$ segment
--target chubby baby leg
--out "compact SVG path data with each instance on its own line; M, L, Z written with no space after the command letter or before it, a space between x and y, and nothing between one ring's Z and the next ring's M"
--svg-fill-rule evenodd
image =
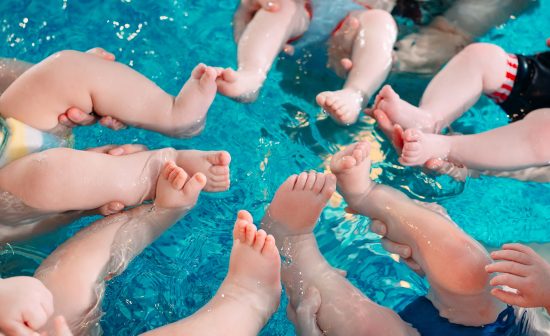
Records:
M391 68L393 47L397 34L397 27L393 18L388 12L377 9L351 13L344 23L345 27L343 27L334 34L329 51L329 64L343 77L347 77L346 81L342 90L321 92L317 97L317 103L325 110L339 123L348 125L355 123L361 111L366 105L370 98L385 80Z
M229 68L225 70L217 81L220 92L224 95L243 102L251 102L255 100L271 66L278 54L289 39L303 34L307 29L310 19L302 1L288 0L281 0L278 4L279 9L275 12L270 12L264 9L259 9L240 37L238 44L238 71Z
M165 149L154 151L142 152L121 156L115 156L92 152L61 148L57 148L27 156L8 165L0 170L0 188L16 196L28 206L48 212L62 212L72 210L83 210L94 209L112 201L117 201L129 206L135 205L154 198L156 181L160 171L165 162L172 160L192 174L202 172L209 180L206 189L212 191L226 190L229 186L229 167L230 155L226 152L177 151L173 149Z
M409 129L404 132L403 137L404 146L400 160L404 165L422 165L428 160L435 158L442 158L465 166L471 169L482 170L513 170L531 167L547 166L550 161L550 134L548 130L550 126L550 109L540 109L532 112L522 120L478 134L449 136L445 135L427 134L415 129Z
M256 336L278 307L281 293L280 272L280 257L273 236L267 235L265 231L256 229L251 215L245 211L240 211L233 232L233 248L231 254L228 274L216 294L209 303L193 315L178 322L150 331L145 335L187 335L191 336L214 335L243 336Z
M425 132L438 133L464 114L467 110L475 104L483 93L491 94L497 91L507 80L506 76L509 65L507 52L498 46L486 43L477 43L470 45L450 60L448 64L431 80L422 97L419 107L414 106L401 99L389 86L381 90L376 99L375 108L382 110L394 124L398 124L405 128L418 128Z
M370 170L369 149L367 142L352 145L335 155L331 163L331 170L336 174L340 190L351 208L358 213L383 222L387 225L386 237L395 242L411 247L411 256L420 266L425 273L431 286L428 297L444 317L455 323L474 326L492 323L504 307L490 296L489 279L484 267L491 261L485 249L457 226L441 211L437 212L410 199L399 191L371 181L368 175Z
M103 117L110 116L124 123L157 131L173 136L192 136L202 129L206 113L216 94L216 78L218 74L216 69L201 64L196 67L190 78L177 97L173 97L142 75L123 64L93 54L67 50L54 54L21 75L4 93L0 98L0 111L4 117L12 117L40 130L47 131L54 129L58 124L58 117L71 107L75 107L85 112L94 112ZM31 100L21 98L31 96Z
M170 162L164 167L156 188L157 198L154 205L145 205L117 215L110 216L96 222L76 235L53 252L42 264L34 275L45 284L54 296L56 314L65 316L74 334L90 334L90 329L97 328L97 322L101 316L100 307L106 281L122 272L133 258L194 206L206 181L204 175L199 172L190 178L183 169ZM51 320L45 330L51 331L54 325Z

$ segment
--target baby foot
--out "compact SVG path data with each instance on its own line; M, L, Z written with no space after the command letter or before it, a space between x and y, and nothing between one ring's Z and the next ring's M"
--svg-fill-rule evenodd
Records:
M336 186L336 179L334 175L330 174L326 174L310 171L309 173L303 172L298 175L292 175L279 187L267 211L269 217L285 227L291 234L298 234L311 233L323 209L335 190Z
M443 159L447 158L450 152L450 144L448 140L449 136L434 134L428 134L416 129L408 129L403 134L403 148L399 162L405 166L411 166L424 165L429 159Z
M265 230L257 230L252 217L247 211L240 211L233 230L233 247L231 253L228 273L218 292L226 295L232 293L241 296L241 299L247 300L249 305L259 312L264 325L278 307L282 290L281 285L280 271L281 261L274 237L266 234Z
M177 126L177 130L174 135L180 137L192 137L200 133L204 128L206 115L216 95L217 90L216 79L218 76L218 72L215 68L207 66L201 63L193 70L189 79L185 84L179 93L175 101L175 111L174 121Z
M361 111L364 106L364 102L369 100L359 91L349 88L345 88L337 91L326 91L319 94L316 99L319 106L329 113L332 118L337 122L344 125L350 125L356 122Z
M397 93L389 85L385 85L380 91L375 99L373 110L378 109L382 110L387 116L393 124L398 124L406 129L411 128L417 128L422 130L425 132L433 133L435 128L435 122L430 113L426 112L415 106L401 99Z
M171 209L192 208L196 203L200 192L204 187L206 183L206 177L201 173L197 173L190 177L187 174L182 168L177 166L174 162L167 162L158 179L156 191L155 206L160 208Z
M223 70L221 76L217 80L218 89L220 93L239 102L250 103L256 100L258 96L261 87L266 78L266 74L259 71L250 71L240 70L236 71L230 68Z
M348 204L352 208L356 207L369 193L376 184L369 178L371 163L369 158L370 146L367 142L358 142L347 147L341 151L335 154L331 161L330 166L331 170L336 176L339 189Z
M190 176L200 172L205 175L207 180L205 188L205 191L212 192L218 192L228 190L230 185L229 166L231 159L231 157L229 153L225 151L210 151L188 150L181 150L177 152L175 160L177 165L183 168Z

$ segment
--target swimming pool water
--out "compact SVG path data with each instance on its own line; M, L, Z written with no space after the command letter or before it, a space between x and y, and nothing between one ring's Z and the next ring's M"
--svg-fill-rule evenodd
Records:
M289 175L307 169L324 170L330 156L344 146L362 138L373 143L374 175L380 182L387 183L423 200L439 200L458 224L477 239L495 245L508 241L550 241L550 185L484 176L461 184L441 177L436 179L417 170L400 167L388 142L366 117L353 127L339 127L319 111L314 96L322 90L338 87L343 82L323 66L326 60L322 43L304 44L294 57L281 57L273 68L257 102L250 105L241 105L219 95L210 110L205 131L201 136L188 140L171 139L148 131L131 129L115 132L96 126L76 129L76 144L79 149L113 143L143 143L152 148L166 147L228 150L232 155L232 188L223 194L203 194L197 207L136 259L123 274L110 283L103 306L105 313L102 323L106 335L133 335L180 319L193 313L211 298L226 274L231 243L231 229L238 209L247 209L259 220L279 184ZM85 50L99 45L115 53L118 59L144 74L172 94L176 94L197 62L220 66L235 66L236 47L232 39L231 20L237 1L155 0L130 1L5 0L0 3L0 56L37 62L57 50L68 49ZM397 263L382 249L377 236L368 232L368 221L358 216L344 215L341 197L334 196L315 230L322 252L335 267L348 270L348 278L368 296L380 304L398 309L426 290L426 284L403 265ZM550 29L550 0L542 0L537 9L491 31L482 40L496 43L513 52L534 52L545 48L545 40ZM31 274L42 259L59 244L96 218L86 218L60 231L28 242L7 247L0 254L0 276ZM466 134L505 124L505 115L495 105L484 99L454 125L455 130ZM410 75L394 75L389 80L404 97L417 100L427 81ZM278 312L264 329L261 335L294 335L293 327L285 316L285 299Z

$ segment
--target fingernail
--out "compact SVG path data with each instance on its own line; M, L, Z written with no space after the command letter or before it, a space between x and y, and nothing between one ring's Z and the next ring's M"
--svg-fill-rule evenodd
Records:
M124 150L122 148L118 147L119 148L112 149L110 152L111 155L120 155L124 153Z
M115 203L112 207L111 209L116 211L121 210L123 209L123 205L119 203Z

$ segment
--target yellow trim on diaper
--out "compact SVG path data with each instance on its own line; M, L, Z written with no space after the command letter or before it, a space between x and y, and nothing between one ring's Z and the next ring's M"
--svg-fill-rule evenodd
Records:
M14 119L10 118L6 120L6 121L9 128L11 132L11 135L8 141L6 149L6 158L8 162L10 162L27 155L31 153L31 151L26 144L26 125Z

